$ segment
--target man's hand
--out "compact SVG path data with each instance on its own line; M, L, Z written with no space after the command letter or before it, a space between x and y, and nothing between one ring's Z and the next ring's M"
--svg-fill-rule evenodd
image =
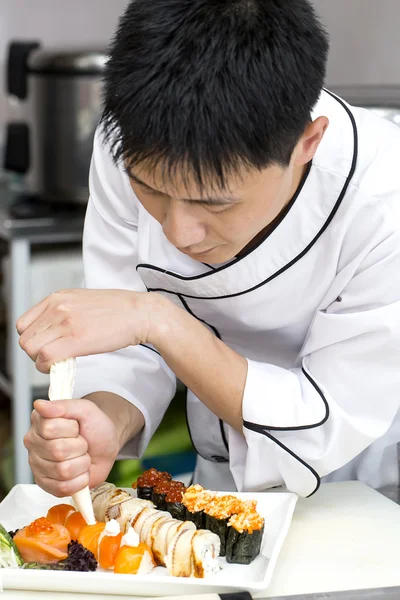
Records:
M105 481L113 465L119 451L119 441L116 427L109 417L95 404L89 400L72 400L52 402L38 400L35 404L31 419L31 428L25 437L24 442L29 452L29 462L37 484L46 491L58 497L69 496L89 485L93 487Z
M79 289L58 292L49 296L25 313L17 322L17 329L20 336L20 346L34 360L39 371L48 372L53 363L63 359L115 351L130 346L147 342L150 323L150 315L153 311L154 294L140 293L123 290L97 290Z

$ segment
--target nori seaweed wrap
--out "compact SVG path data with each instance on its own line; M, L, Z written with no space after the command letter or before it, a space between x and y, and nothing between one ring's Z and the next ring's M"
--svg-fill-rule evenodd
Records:
M167 494L165 499L166 505L166 510L170 513L173 518L178 520L185 521L187 517L187 510L182 501L183 495L186 489L183 483L177 482L173 482L175 485L170 486L170 488Z
M220 556L224 557L226 554L226 543L229 530L228 523L233 514L234 516L243 509L243 504L236 496L226 495L217 497L204 509L204 518L203 527L220 537Z
M153 468L151 468L140 476L137 481L132 487L137 490L137 497L143 499L152 501L152 495L153 489L159 482L164 481L172 481L172 476L168 473L164 472L160 472Z
M151 499L155 505L157 509L164 511L166 510L166 504L165 499L168 492L170 488L170 483L172 482L166 481L158 481L152 490Z
M248 565L259 555L261 548L265 524L263 518L255 511L249 511L234 516L229 520L228 531L226 542L226 559L228 563Z
M182 502L186 509L186 520L193 522L198 530L204 528L204 510L213 499L215 494L204 489L199 485L195 485L188 488L183 496Z

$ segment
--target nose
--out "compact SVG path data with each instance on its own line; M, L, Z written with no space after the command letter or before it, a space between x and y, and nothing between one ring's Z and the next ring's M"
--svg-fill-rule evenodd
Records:
M179 250L187 250L192 247L194 248L202 243L206 236L206 228L196 216L193 212L192 207L186 205L182 202L175 201L171 201L169 205L162 224L163 231L168 240Z

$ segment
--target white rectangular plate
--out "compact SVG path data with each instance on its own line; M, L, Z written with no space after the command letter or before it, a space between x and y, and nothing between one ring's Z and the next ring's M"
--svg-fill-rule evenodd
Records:
M265 531L261 553L251 565L247 566L228 564L225 559L219 558L222 569L217 575L204 579L188 579L169 576L165 568L157 568L148 576L118 575L111 572L100 571L93 573L59 572L16 569L0 569L0 581L5 589L63 592L75 592L101 594L148 596L164 596L211 593L225 593L244 590L254 593L260 593L268 588L283 543L289 529L297 499L295 493L271 493L248 493L236 494L239 498L258 500L257 509L265 519ZM69 503L71 498L59 499L48 494L35 485L16 485L0 505L0 522L8 531L23 527L36 518L46 515L48 508L59 503Z

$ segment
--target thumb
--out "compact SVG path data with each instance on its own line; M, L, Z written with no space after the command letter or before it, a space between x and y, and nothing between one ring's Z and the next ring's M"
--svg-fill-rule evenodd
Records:
M60 400L54 401L36 400L34 403L34 409L42 418L61 418L82 421L87 417L89 405L95 406L90 401L78 399L76 400Z

